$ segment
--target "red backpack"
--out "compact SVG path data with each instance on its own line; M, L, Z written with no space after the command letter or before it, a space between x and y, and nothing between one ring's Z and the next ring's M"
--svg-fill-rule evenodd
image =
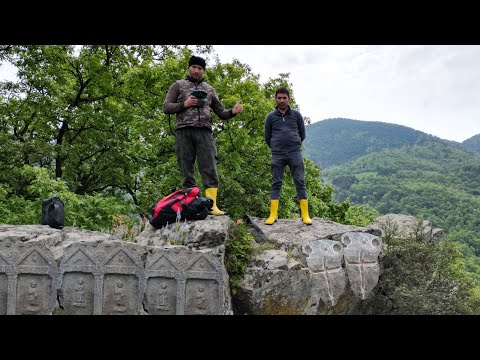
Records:
M209 214L213 205L213 201L211 198L199 197L198 195L200 191L198 187L192 187L178 190L165 197L152 206L152 214L149 219L151 225L158 229L168 224L176 222L178 217L178 221L189 220L204 220Z

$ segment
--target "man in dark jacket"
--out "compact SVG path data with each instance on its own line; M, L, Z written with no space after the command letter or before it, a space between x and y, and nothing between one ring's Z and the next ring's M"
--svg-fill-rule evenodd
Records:
M205 82L203 77L206 65L205 59L193 55L189 62L189 73L184 80L177 80L171 86L166 96L163 106L164 114L176 114L176 154L182 176L182 186L186 188L197 186L194 177L194 168L196 159L198 159L198 165L206 195L214 200L214 204L210 215L224 215L223 211L219 210L216 203L218 184L216 143L213 136L211 111L213 110L217 116L224 120L230 119L244 110L240 100L231 110L226 110L220 102L214 88Z
M270 112L267 116L265 122L265 141L270 148L272 153L271 167L272 181L270 196L270 215L264 223L271 226L278 218L278 209L281 189L283 181L285 167L288 165L295 184L297 196L299 200L301 212L301 216L304 223L308 225L312 224L308 211L308 202L306 189L304 179L304 165L301 146L305 138L305 129L303 117L299 111L292 109L289 105L289 92L287 88L282 87L276 90L275 97L277 105L274 111Z

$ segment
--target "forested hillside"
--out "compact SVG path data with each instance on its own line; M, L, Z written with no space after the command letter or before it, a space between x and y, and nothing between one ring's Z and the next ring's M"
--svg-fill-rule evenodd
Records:
M467 150L477 154L480 155L480 134L478 134L462 142L462 146Z
M326 168L335 165L342 164L367 154L388 148L398 148L407 145L421 144L425 142L434 140L446 143L453 143L405 126L380 122L353 120L349 119L337 118L320 121L306 126L306 132L307 136L304 142L305 146L306 155L322 168Z
M428 219L437 227L447 229L448 238L462 244L464 254L469 255L468 260L469 270L480 275L480 180L480 157L443 142L430 142L420 145L408 146L398 149L387 149L369 154L342 165L323 169L324 182L334 185L334 201L343 201L348 198L353 204L366 204L378 210L381 214L392 213L399 213L417 216Z

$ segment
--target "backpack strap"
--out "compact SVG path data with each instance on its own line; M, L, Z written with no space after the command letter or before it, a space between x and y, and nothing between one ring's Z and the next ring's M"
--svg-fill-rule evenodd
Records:
M198 195L199 193L199 188L197 187L192 187L186 194L186 198L181 202L186 205L193 201Z
M181 200L183 200L184 194L183 190L177 190L161 200L157 204L154 211L153 216L154 218L157 217L161 210L169 205L173 203L174 204L170 207L176 212L178 211L178 207L176 203L180 201ZM181 204L180 207L181 209Z

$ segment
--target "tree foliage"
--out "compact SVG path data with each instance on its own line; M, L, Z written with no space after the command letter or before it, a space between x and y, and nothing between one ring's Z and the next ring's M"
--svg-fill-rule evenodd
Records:
M447 230L447 238L462 244L461 248L468 264L467 268L480 279L480 256L480 184L478 180L480 173L480 158L456 146L435 142L398 149L388 149L364 156L344 165L324 169L325 182L332 182L335 186L334 201L350 201L354 204L363 204L375 209L381 214L399 213L422 217L430 220L435 226Z
M66 199L109 199L108 214L99 211L93 218L103 217L101 221L88 219L92 214L80 207L73 208L66 205L66 224L95 229L106 226L110 215L126 215L149 216L151 204L180 187L181 179L174 152L175 138L172 130L175 126L175 116L168 116L162 112L162 104L169 87L174 81L185 77L192 49L186 46L66 45L18 45L1 47L2 60L11 62L18 70L16 82L0 82L0 162L1 206L6 210L0 217L0 222L35 223L42 198L60 194ZM225 122L214 115L214 132L219 158L218 168L220 180L218 203L235 219L248 215L267 217L270 185L270 152L263 139L264 118L274 107L274 92L277 86L288 86L292 91L292 106L296 107L293 88L288 74L281 74L262 85L249 66L236 60L226 65L217 60L208 62L205 78L215 88L224 106L229 109L241 98L245 112ZM318 167L307 160L306 178L307 188L310 194L311 215L343 220L350 204L332 205L332 188L320 184ZM287 169L282 195L280 216L295 217L299 212L293 181ZM32 215L24 217L16 201L31 205ZM55 184L35 193L31 188L40 176L42 184ZM212 46L197 46L196 52L208 57L212 54ZM197 183L201 185L200 176L196 172Z
M473 278L471 274L465 271L462 255L455 243L446 240L436 241L427 241L423 235L422 221L420 218L411 236L402 239L398 237L398 230L395 223L388 221L381 225L385 234L382 238L383 242L382 271L378 284L374 291L374 295L365 304L365 312L373 314L431 315L474 314L480 313L480 297Z
M20 168L18 173L21 180L24 184L23 188L23 195L15 195L10 187L4 184L0 185L0 223L16 225L27 224L41 224L42 200L52 196L59 196L65 206L65 226L72 226L89 230L107 231L118 222L118 217L114 214L131 214L132 206L120 198L97 193L79 195L69 191L66 183L62 179L54 180L46 168L25 165ZM130 227L136 226L134 218L127 217L126 221Z

